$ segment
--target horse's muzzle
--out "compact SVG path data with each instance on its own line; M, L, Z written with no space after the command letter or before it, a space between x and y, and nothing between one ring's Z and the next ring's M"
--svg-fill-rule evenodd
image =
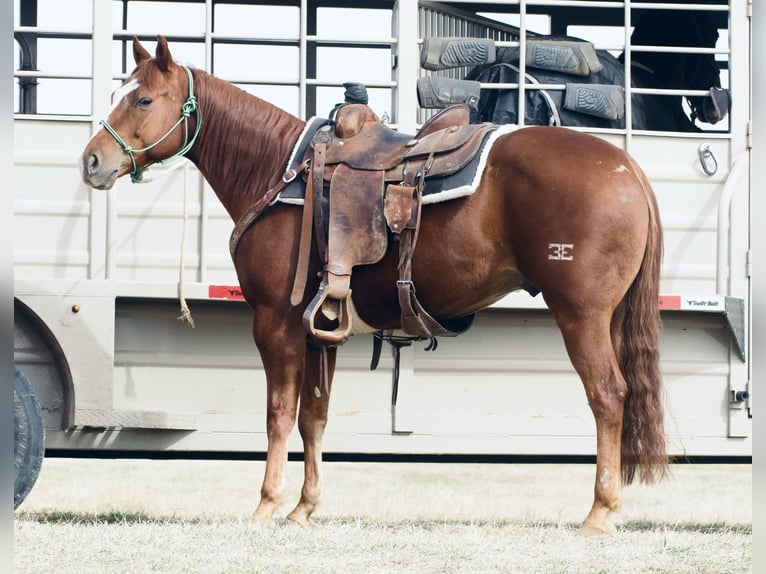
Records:
M89 152L86 150L80 160L80 169L83 182L90 187L103 190L107 190L114 186L118 173L118 168L111 168L105 165L105 163L96 152Z
M707 123L714 124L726 117L731 109L731 96L729 90L713 87L710 90L710 96L704 99L702 109L702 121Z

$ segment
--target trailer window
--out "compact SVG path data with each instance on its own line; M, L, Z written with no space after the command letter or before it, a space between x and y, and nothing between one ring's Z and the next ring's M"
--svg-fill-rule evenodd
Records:
M244 37L280 37L286 39L299 37L300 31L300 10L298 6L274 6L216 3L214 7L214 26L216 34Z
M92 44L90 40L92 25L92 0L15 0L14 20L15 70L14 110L16 114L35 114L88 115L90 111L92 84Z
M198 2L171 2L136 0L132 0L128 2L113 1L113 9L121 14L123 23L128 30L134 33L154 35L159 31L166 35L195 35L200 36L205 33L206 17L205 4Z
M15 114L92 116L94 97L104 101L109 94L92 94L100 85L93 82L94 64L109 48L93 52L94 27L111 26L111 87L116 87L134 67L131 40L137 34L148 50L153 50L157 32L165 35L172 44L174 57L182 63L201 67L299 116L326 115L344 96L343 82L359 82L367 85L370 105L381 117L393 116L395 87L415 79L392 76L397 42L414 43L430 37L448 36L493 38L499 47L518 45L520 29L531 35L568 35L584 39L616 58L629 53L634 77L652 67L641 60L657 53L664 58L677 58L679 53L701 51L721 70L717 77L722 89L731 90L729 72L728 6L724 0L695 3L686 0L605 2L538 0L530 3L438 1L419 1L419 38L391 38L395 2L376 0L351 8L346 1L292 0L270 4L257 0L111 0L111 22L94 22L94 13L104 5L93 0L16 0L15 24L16 62ZM625 33L626 20L630 32L645 15L656 12L660 22L677 14L698 12L714 23L719 37L715 45L692 45L681 37L682 26L675 37L654 43L634 42ZM728 133L729 117L706 123L702 112L692 110L688 101L702 98L713 85L697 83L678 86L624 86L628 112L649 95L660 101L683 98L683 114L694 117L693 130ZM473 65L421 74L465 80L472 71ZM540 80L551 92L563 92L565 84L580 81ZM529 79L523 89L533 94L541 91ZM418 118L421 123L435 112L421 108ZM517 89L492 86L490 82L482 82L483 90ZM97 72L103 87L103 63ZM619 129L643 129L631 124ZM728 105L724 97L715 105ZM671 126L667 131L684 131Z
M447 44L432 41L429 64L420 74L426 107L437 109L477 90L456 80L479 81L482 93L471 96L478 107L473 120L502 123L567 125L602 130L689 132L728 132L730 104L728 68L728 6L725 0L712 0L704 4L683 0L670 0L662 2L562 2L558 0L537 0L533 3L483 3L480 12L473 12L471 2L421 2L421 36L425 39L436 37L492 39L497 53L496 62L467 63L433 68L436 49ZM554 41L568 38L589 41L597 51L603 71L594 66L580 76L559 68L548 68L554 51L564 49ZM548 53L549 61L531 59L525 47L529 41L555 43L534 53ZM452 47L452 57L461 51L459 42ZM430 110L422 111L421 120L434 113ZM473 49L466 42L463 55ZM595 101L604 101L604 108L594 105ZM589 92L579 100L576 94Z
M16 25L20 25L20 2L26 10L30 10L32 3L37 5L37 25L43 28L75 28L85 29L92 28L92 0L37 0L33 3L26 0L15 0L16 4L15 16L16 20Z
M534 33L547 35L551 33L551 19L549 15L535 14L528 14L525 19L526 29ZM519 14L501 14L489 12L478 12L477 15L508 25L519 28L521 24L521 19Z

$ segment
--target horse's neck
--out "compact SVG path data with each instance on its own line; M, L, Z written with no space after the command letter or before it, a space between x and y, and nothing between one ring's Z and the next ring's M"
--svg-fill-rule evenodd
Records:
M197 142L193 148L190 156L235 221L272 186L278 181L284 172L291 152L306 122L226 82L204 72L195 71L195 92L199 103L202 123Z

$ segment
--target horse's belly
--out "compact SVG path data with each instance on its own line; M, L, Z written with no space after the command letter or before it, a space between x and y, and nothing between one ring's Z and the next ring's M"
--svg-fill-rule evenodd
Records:
M418 265L413 262L413 282L418 300L424 309L435 318L455 318L470 315L495 303L511 292L530 287L523 275L515 269L500 270L493 268L467 270L463 268L447 266L436 276L429 273L426 277L418 273ZM385 281L368 281L362 266L353 272L359 276L352 290L353 305L351 310L355 334L370 333L378 330L397 327L401 313L397 293L395 276Z
M523 275L515 269L511 269L482 279L476 277L477 281L465 283L462 287L450 289L450 283L448 277L444 284L444 292L437 294L434 298L435 311L445 317L455 317L467 315L488 307L505 297L508 293L526 288L528 284Z

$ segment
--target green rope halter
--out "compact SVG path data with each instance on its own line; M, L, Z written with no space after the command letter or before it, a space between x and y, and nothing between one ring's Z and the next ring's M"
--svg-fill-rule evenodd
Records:
M181 105L181 116L178 120L162 137L152 144L140 149L134 149L128 144L121 137L109 124L105 119L99 122L114 138L131 160L132 165L131 178L132 183L140 181L147 166L137 168L134 154L144 152L152 149L167 139L176 128L183 122L184 126L184 144L175 154L159 162L163 165L181 157L187 153L195 143L201 127L202 121L201 115L194 92L194 86L192 74L188 67L182 66L188 75L189 89L189 95L186 101ZM191 113L196 113L196 124L193 136L189 140L188 120Z

